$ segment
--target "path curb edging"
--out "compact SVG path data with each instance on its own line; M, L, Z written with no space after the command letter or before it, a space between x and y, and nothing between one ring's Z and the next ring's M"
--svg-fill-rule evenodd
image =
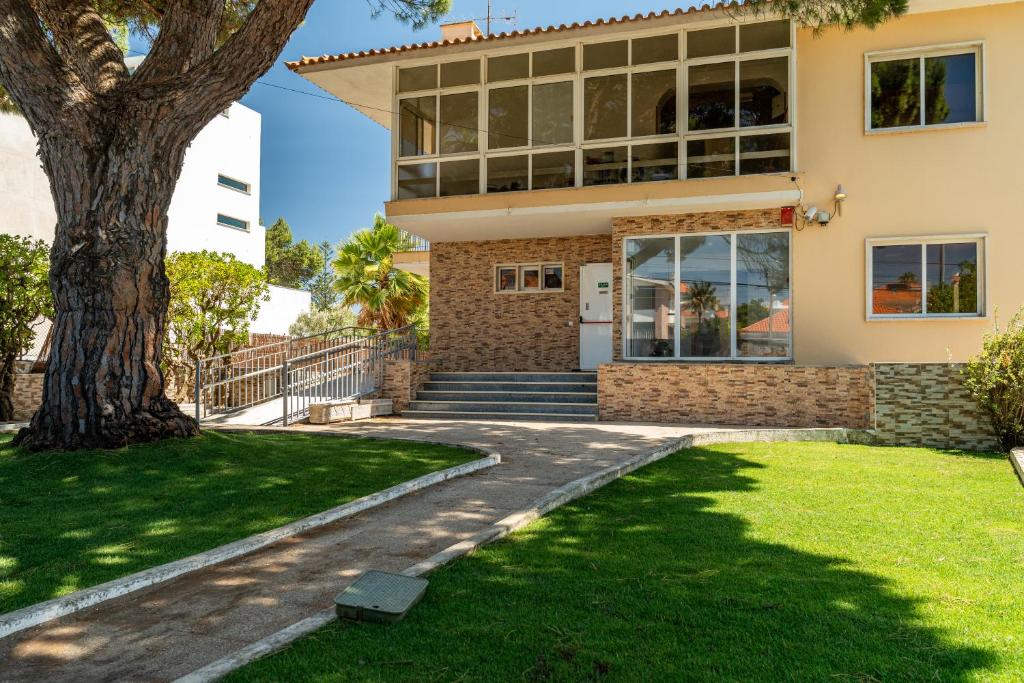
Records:
M280 527L257 534L175 561L154 567L60 597L0 615L0 639L48 621L75 613L98 604L253 552L285 539L352 516L439 483L497 465L501 462L501 454L475 447L447 444L451 446L480 453L485 457L418 477Z
M813 441L850 443L850 429L793 429L792 430L758 429L704 433L682 436L650 452L638 455L620 464L613 465L570 482L543 496L529 507L505 517L490 527L400 572L407 576L421 576L472 553L482 546L507 536L554 510L638 469L662 459L684 448L723 443L752 442L786 442ZM296 640L338 619L333 607L317 613L175 680L174 683L211 683L246 665L286 647Z
M1016 473L1018 478L1022 485L1024 485L1024 448L1015 448L1017 449L1012 449L1008 457L1013 468Z

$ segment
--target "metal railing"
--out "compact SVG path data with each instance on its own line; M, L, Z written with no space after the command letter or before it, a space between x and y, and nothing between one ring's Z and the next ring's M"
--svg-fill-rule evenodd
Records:
M291 338L254 347L250 347L197 361L194 371L194 388L195 416L198 421L210 415L235 412L282 396L281 367L287 360L340 346L377 333L373 328L345 327L318 334Z
M421 237L402 230L403 237L407 240L407 246L399 251L404 252L430 252L430 242Z
M281 418L285 425L308 416L310 404L359 397L376 391L383 379L384 360L415 357L417 342L415 326L408 326L397 330L381 331L365 328L347 327L325 333L276 342L197 361L195 375L195 416L197 420L213 415L232 413L277 399L282 401Z
M310 405L337 400L353 399L372 394L382 385L385 360L413 358L417 349L417 337L414 325L391 331L386 331L336 347L285 361L281 370L283 386L282 419L284 425L308 417Z

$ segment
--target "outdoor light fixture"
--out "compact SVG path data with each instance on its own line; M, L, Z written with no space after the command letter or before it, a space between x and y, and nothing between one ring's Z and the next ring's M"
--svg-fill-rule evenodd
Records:
M847 199L847 194L842 184L839 184L834 195L835 207L835 213L837 216L841 216L842 203Z

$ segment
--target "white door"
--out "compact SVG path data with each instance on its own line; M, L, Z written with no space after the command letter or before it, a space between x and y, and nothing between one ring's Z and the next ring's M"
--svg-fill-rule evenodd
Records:
M595 370L599 364L612 362L612 263L598 263L581 266L580 271L580 370Z

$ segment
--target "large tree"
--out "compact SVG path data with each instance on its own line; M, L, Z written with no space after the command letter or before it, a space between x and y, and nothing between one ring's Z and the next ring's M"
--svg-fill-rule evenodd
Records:
M49 178L58 219L51 254L50 282L55 304L55 322L42 406L17 441L31 449L101 447L197 433L198 425L165 396L160 364L169 292L165 268L167 212L188 144L216 114L244 95L253 82L271 67L314 0L0 0L0 83L37 136L43 167ZM438 18L449 7L449 0L368 0L370 7L422 24ZM151 49L144 63L131 75L109 27L120 23L152 37Z

